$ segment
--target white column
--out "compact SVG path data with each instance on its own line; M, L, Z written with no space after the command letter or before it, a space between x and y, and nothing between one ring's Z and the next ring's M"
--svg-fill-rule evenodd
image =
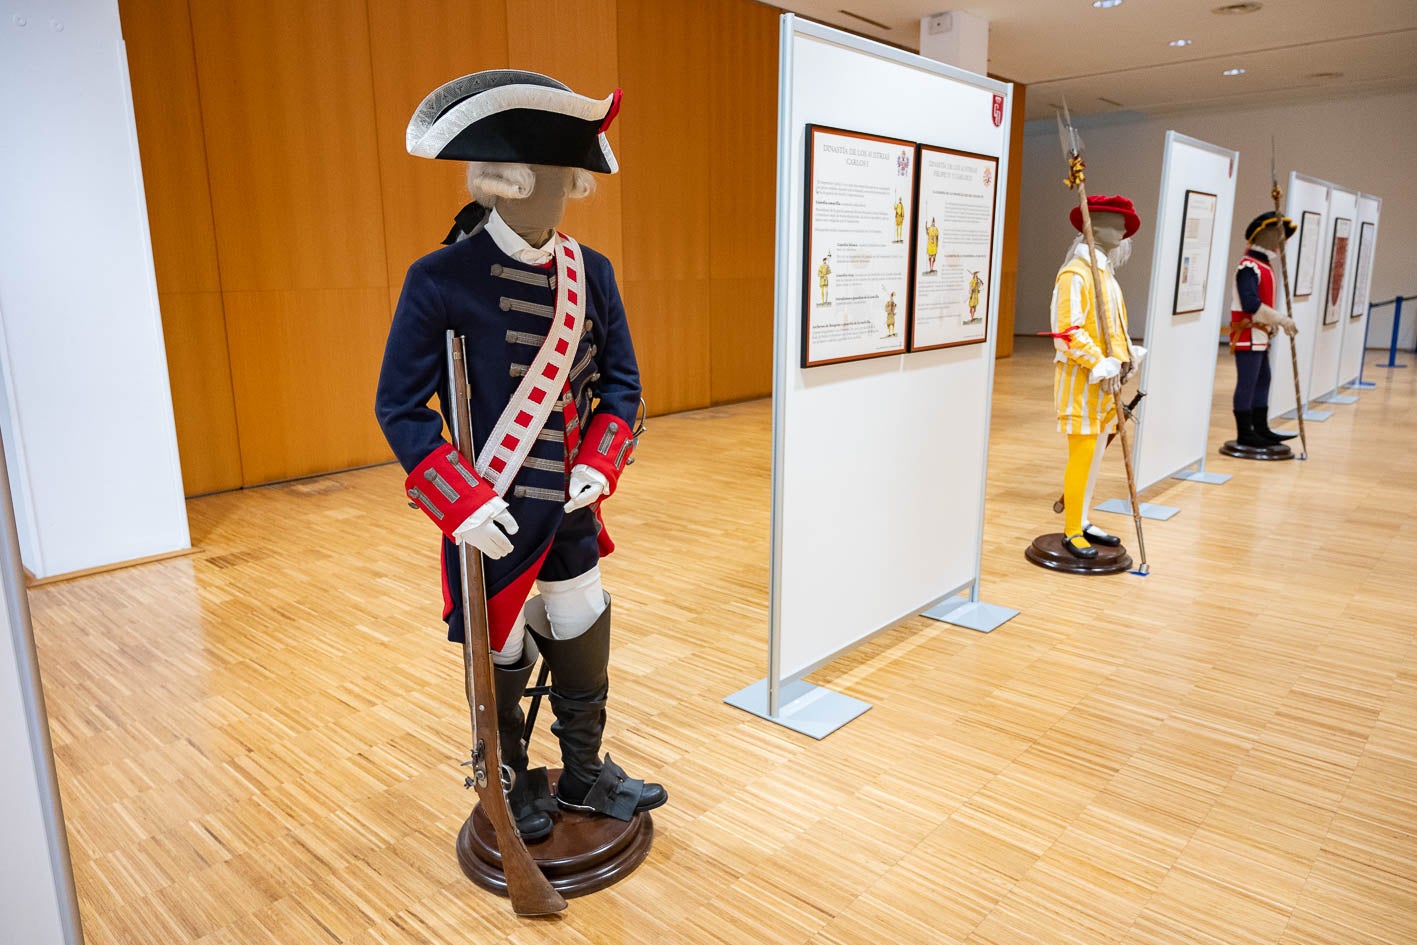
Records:
M920 29L920 51L921 55L982 75L988 73L988 20L975 14L958 11L947 11L922 18Z
M40 578L186 549L189 538L126 59L116 0L48 0L7 8L0 19L0 86L7 96L0 110L0 323L0 409L25 566Z

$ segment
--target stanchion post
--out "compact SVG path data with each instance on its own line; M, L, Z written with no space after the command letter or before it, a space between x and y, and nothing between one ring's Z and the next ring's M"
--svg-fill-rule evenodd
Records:
M1394 300L1394 310L1388 363L1375 366L1385 368L1406 368L1405 364L1396 364L1396 357L1398 345L1403 297L1399 295Z

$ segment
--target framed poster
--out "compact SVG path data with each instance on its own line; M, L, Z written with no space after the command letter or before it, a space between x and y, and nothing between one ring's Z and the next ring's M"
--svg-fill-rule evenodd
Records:
M1375 235L1375 223L1368 221L1361 224L1350 313L1351 320L1361 318L1367 311L1369 299L1371 269Z
M1301 221L1298 235L1299 239L1293 291L1295 299L1309 297L1313 293L1322 218L1318 212L1304 211L1301 216Z
M1188 189L1185 194L1183 213L1183 229L1180 244L1176 285L1173 300L1173 316L1202 312L1205 306L1216 211L1218 199L1215 194Z
M906 350L905 316L909 309L910 243L913 227L915 143L815 125L807 125L807 137L802 368L902 353Z
M1348 260L1348 248L1351 232L1351 218L1335 218L1330 258L1329 279L1323 312L1323 325L1327 326L1339 322L1341 315L1341 294L1347 270Z
M910 309L910 351L983 343L987 340L988 311L994 288L990 282L999 160L994 157L921 144L918 155L916 223L912 305Z

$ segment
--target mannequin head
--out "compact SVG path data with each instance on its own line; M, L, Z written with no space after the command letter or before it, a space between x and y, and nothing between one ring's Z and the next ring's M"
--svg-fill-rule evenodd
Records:
M586 197L594 191L594 177L585 169L546 165L472 162L468 164L467 178L469 191L476 202L495 209L511 229L533 246L542 247L561 223L568 200Z
M1281 229L1276 226L1269 226L1257 233L1252 241L1252 245L1259 247L1270 252L1277 252L1282 241Z
M1091 219L1094 239L1096 246L1104 252L1109 254L1119 246L1125 237L1126 229L1126 218L1120 213L1102 211L1091 213Z

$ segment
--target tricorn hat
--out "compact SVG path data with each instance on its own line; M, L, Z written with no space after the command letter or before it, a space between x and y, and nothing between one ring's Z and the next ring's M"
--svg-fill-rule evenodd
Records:
M615 173L619 166L604 133L620 110L621 90L599 101L573 93L566 85L539 73L515 70L490 70L467 75L439 86L422 101L409 122L405 144L410 155L439 159L522 163L584 168L598 173Z
M1108 196L1097 195L1088 197L1089 215L1104 212L1121 214L1125 220L1124 238L1129 238L1139 230L1141 222L1131 200L1123 196ZM1070 213L1070 220L1074 228L1080 232L1084 231L1080 207L1074 206Z
M1291 219L1282 216L1274 211L1269 211L1254 218L1246 227L1245 236L1247 243L1252 243L1259 233L1270 227L1278 225L1281 220L1284 227L1284 239L1286 240L1293 236L1297 228Z

